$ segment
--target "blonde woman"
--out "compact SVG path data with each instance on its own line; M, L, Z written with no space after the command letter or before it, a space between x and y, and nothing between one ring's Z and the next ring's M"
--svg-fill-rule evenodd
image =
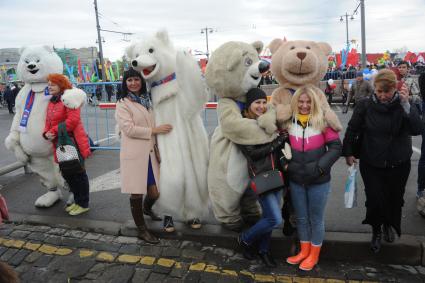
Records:
M299 268L303 270L311 270L318 262L321 247L324 237L324 213L330 187L330 173L332 165L336 162L340 155L342 146L337 132L327 126L324 117L324 113L317 98L314 87L310 86L305 86L296 91L291 101L292 121L288 122L289 139L292 147L292 159L286 167L290 184L291 196L296 216L297 228L301 249L297 255L286 258L289 264L300 264Z

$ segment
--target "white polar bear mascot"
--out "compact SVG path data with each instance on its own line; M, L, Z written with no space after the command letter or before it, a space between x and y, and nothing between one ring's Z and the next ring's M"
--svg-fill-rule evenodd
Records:
M200 228L200 219L208 214L207 170L208 166L208 138L200 114L208 97L207 91L197 62L186 51L176 51L170 41L166 31L161 31L145 41L133 44L126 49L126 53L133 67L139 71L150 87L156 125L170 124L174 127L170 133L156 136L161 157L159 189L160 197L156 204L159 210L165 214L173 216L181 220L189 222L192 228Z
M18 76L25 84L16 97L16 112L11 127L10 132L5 141L6 148L14 152L17 160L29 165L33 172L39 175L41 183L49 192L39 197L35 202L35 206L40 207L50 207L62 197L60 188L64 187L64 181L54 160L52 146L50 142L44 139L42 135L45 123L46 113L50 97L47 88L47 76L51 73L63 73L63 63L57 54L49 46L33 46L21 49L21 56L17 68L17 72Z

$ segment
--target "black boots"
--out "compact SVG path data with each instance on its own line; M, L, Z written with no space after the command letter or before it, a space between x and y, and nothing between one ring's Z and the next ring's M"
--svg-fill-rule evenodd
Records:
M371 242L370 246L371 250L375 253L377 253L380 251L381 245L382 233L381 229L381 225L377 226L374 226L373 229L373 233Z
M395 238L395 235L393 230L391 226L391 225L384 224L383 227L384 240L389 243L390 243L394 242Z
M157 238L149 232L146 226L143 214L143 207L142 198L130 198L131 213L132 213L133 218L138 230L138 238L142 239L148 243L154 244L158 244L159 242L158 238Z
M244 242L241 237L241 233L237 238L238 244L242 249L242 253L245 259L250 260L257 259L256 252L252 246Z
M277 267L277 264L273 258L270 252L263 253L261 252L260 251L259 256L260 258L266 267L268 267L272 268Z
M153 221L161 221L162 219L162 218L153 212L152 207L156 200L157 199L152 199L150 198L146 195L144 199L143 208L143 214L149 216L150 216Z

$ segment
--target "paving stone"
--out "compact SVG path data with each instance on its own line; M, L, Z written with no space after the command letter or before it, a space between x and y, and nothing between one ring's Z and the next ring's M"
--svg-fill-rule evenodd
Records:
M29 283L36 283L41 282L39 283L44 283L48 281L48 277L47 276L48 272L45 270L40 269L35 267L30 267L25 273L21 274L21 278L20 278L22 283L28 282Z
M94 249L98 251L99 251L118 252L121 246L120 244L114 243L96 242L95 241L93 248Z
M181 250L179 248L171 247L163 247L162 250L161 256L166 257L172 258L176 257L180 257L181 253Z
M218 281L215 282L219 283L238 283L239 281L237 276L233 276L221 275L221 276Z
M1 229L0 232L0 236L7 236L13 232L15 230L11 229Z
M184 278L184 282L187 283L198 282L200 281L202 272L194 271L189 271Z
M127 254L136 255L140 255L140 253L141 247L139 245L135 244L128 244L126 245L122 245L119 250L118 252L120 253Z
M28 235L27 239L29 240L38 241L42 241L48 236L44 233L40 232L32 232L32 233Z
M222 248L215 248L213 252L213 253L224 256L229 257L233 256L235 254L234 250Z
M112 242L114 241L116 237L115 236L107 235L102 235L99 239L99 241L106 242Z
M10 265L17 266L22 263L22 262L31 252L31 251L23 249L21 249L8 261Z
M145 256L159 257L161 253L162 249L161 247L153 246L142 246L140 250L140 255Z
M420 274L425 275L425 267L423 266L415 266L415 267Z
M34 263L33 266L36 267L45 267L52 261L53 257L54 256L42 254Z
M90 269L90 273L91 272L95 273L104 271L106 269L107 265L103 263L97 263Z
M170 277L172 278L167 278L162 282L165 283L183 283L184 281L184 280L180 278L176 278Z
M87 234L87 232L76 230L71 230L67 231L64 235L65 237L82 238Z
M40 232L45 233L51 230L52 228L48 226L29 226L31 227L30 231L36 232Z
M97 241L93 240L91 240L79 239L77 247L78 246L79 248L90 249L97 249L95 248L98 243Z
M177 240L169 239L160 239L160 243L159 246L168 247L179 248L181 244L181 241Z
M27 225L25 224L20 224L22 225L18 225L13 228L16 230L31 231L31 232L34 231L34 226Z
M173 267L167 267L156 264L156 265L153 266L152 272L164 274L169 274L171 272L172 268Z
M136 268L131 282L134 283L146 282L146 281L149 276L151 272L151 270L150 269L146 269Z
M183 249L182 252L181 256L185 258L195 259L199 260L204 258L205 254L205 252L202 252L197 250L187 249Z
M81 240L79 239L67 237L62 237L62 244L63 246L72 247L78 247Z
M134 237L118 236L114 241L120 244L134 244L138 243L138 238Z
M87 279L92 280L96 280L101 274L101 272L97 272L93 273L90 272L86 274L85 277Z
M45 237L44 243L45 243L58 246L62 245L62 237L60 236L52 235Z
M154 283L163 282L165 280L166 276L165 274L155 273L151 272L149 277L147 281L145 282L150 283Z
M134 265L123 265L119 264L121 265L115 265L109 266L106 270L96 281L102 282L119 283L125 283L129 282L131 278L132 278L135 271L135 269ZM157 281L157 283L159 282L161 281ZM142 282L144 281L139 281Z
M180 246L181 249L191 249L198 250L198 251L202 249L202 244L198 242L190 241L182 241L182 242Z
M41 257L42 253L35 251L33 252L31 252L25 259L26 262L31 263L35 262L39 258Z
M64 273L68 275L68 277L73 278L81 277L90 271L96 263L95 258L80 258L77 254L69 256L61 257L57 257L53 260L49 266L49 270L56 270Z
M2 246L0 246L0 256L5 252L7 251L7 248Z
M52 275L48 275L49 281L48 279L47 283L64 283L69 282L69 278L67 274L55 271Z
M189 268L190 264L191 263L186 263L178 262L180 263L176 264L175 265L170 273L169 277L170 276L172 277L183 278L184 276L187 272Z
M60 228L53 228L48 231L46 232L49 234L57 235L60 236L64 235L67 231L66 229Z
M27 272L28 272L28 271L31 267L31 265L29 264L24 263L22 264L21 264L15 268L13 269L19 274L23 274Z
M200 276L200 283L215 283L220 279L221 275L218 273L206 272L202 272Z
M25 239L30 233L31 235L31 231L24 231L16 230L11 233L10 233L9 237L16 239Z
M8 262L19 250L15 248L9 248L8 250L1 255L0 260L3 261Z
M85 240L99 240L102 235L103 234L93 233L87 233L84 237Z

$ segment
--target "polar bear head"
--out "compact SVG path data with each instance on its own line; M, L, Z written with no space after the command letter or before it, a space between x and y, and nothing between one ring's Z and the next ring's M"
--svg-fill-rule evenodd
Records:
M219 47L213 52L207 65L205 73L206 83L212 92L221 98L231 98L243 102L246 100L245 95L249 89L257 87L260 81L262 73L268 70L269 66L268 62L260 60L259 55L263 47L263 43L258 41L252 44L248 44L243 42L232 42L225 43Z
M319 42L299 40L293 41L284 41L280 39L274 39L269 45L270 50L272 53L272 59L271 70L277 80L281 85L288 84L288 83L294 86L298 86L308 84L317 84L325 75L328 65L328 56L331 51L330 45L324 42Z
M158 32L153 36L141 42L134 43L127 47L125 51L126 55L130 60L132 67L137 70L140 71L144 79L148 81L154 81L159 80L175 72L176 66L176 51L169 39L168 33L164 30Z
M21 57L18 63L17 70L17 74L19 79L26 83L47 82L47 78L48 74L53 73L63 73L63 64L60 58L54 51L51 47L47 46L28 46L30 47L25 47L20 50Z

